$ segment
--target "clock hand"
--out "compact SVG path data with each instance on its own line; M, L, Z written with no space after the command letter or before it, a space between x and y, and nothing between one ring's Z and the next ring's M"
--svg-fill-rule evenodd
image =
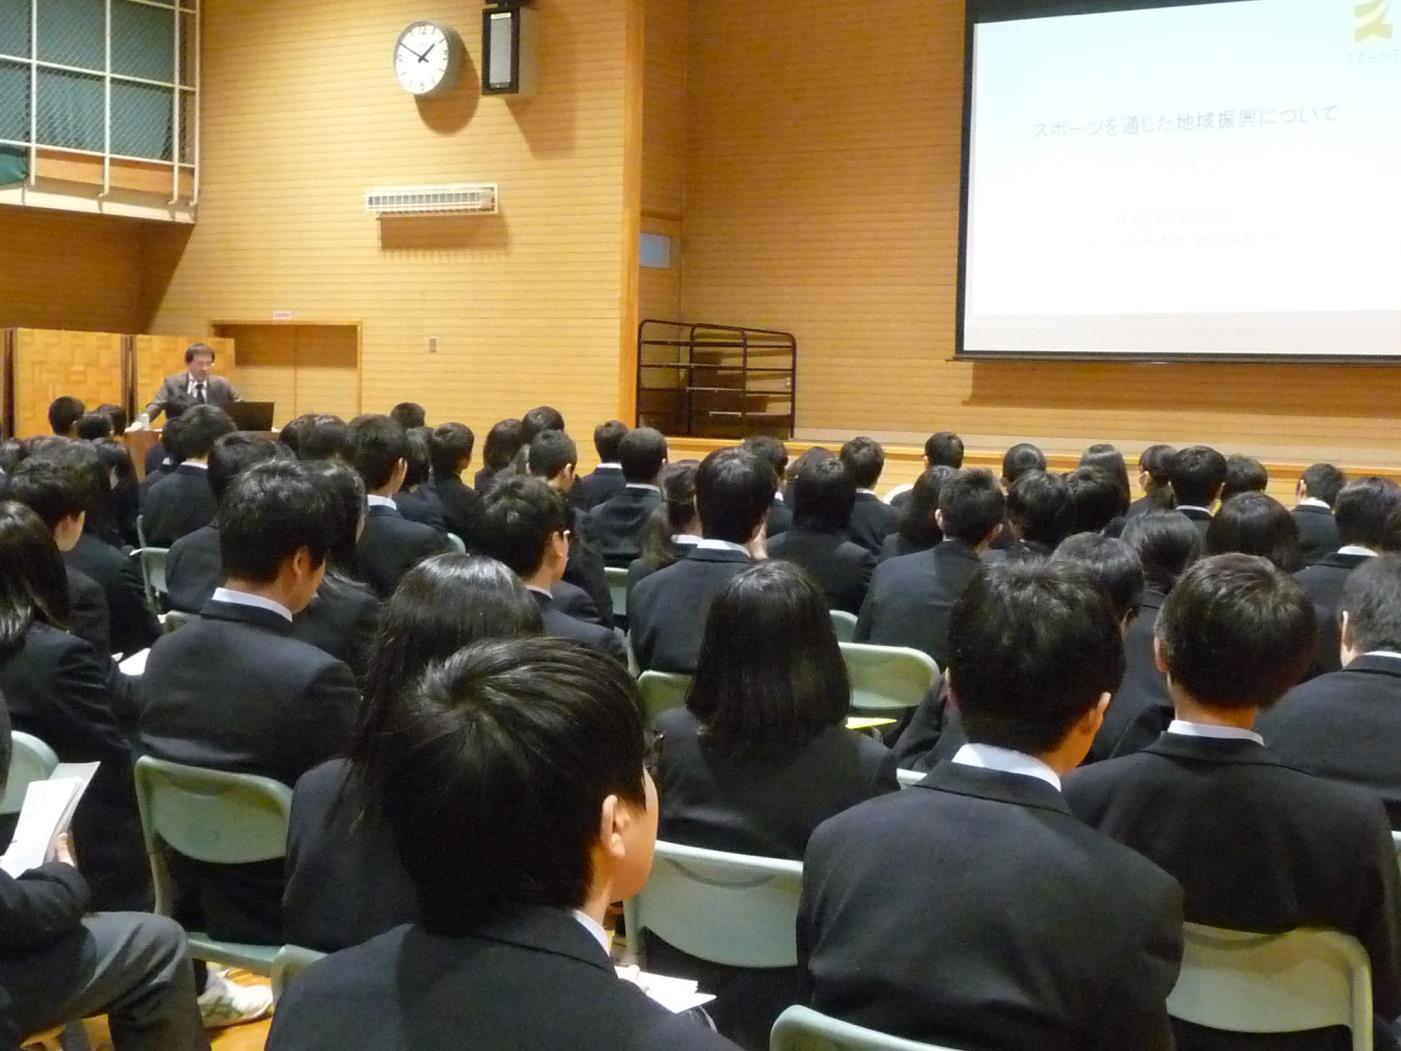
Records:
M431 54L436 48L437 44L435 43L428 48L423 54L417 56L420 63L427 62L427 56Z

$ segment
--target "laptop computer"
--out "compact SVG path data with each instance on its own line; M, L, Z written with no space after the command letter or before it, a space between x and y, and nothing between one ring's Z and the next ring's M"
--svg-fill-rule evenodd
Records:
M227 406L226 411L240 431L271 432L275 406L274 402L238 401Z

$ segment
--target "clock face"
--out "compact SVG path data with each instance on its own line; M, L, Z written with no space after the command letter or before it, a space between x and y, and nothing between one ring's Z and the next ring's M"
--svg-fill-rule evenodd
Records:
M452 31L431 22L416 22L407 27L400 35L394 48L394 67L397 80L403 89L417 96L428 96L448 88L455 78L457 67L458 41Z

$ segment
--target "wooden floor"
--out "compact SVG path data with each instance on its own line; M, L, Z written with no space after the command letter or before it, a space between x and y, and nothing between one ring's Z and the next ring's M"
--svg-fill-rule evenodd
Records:
M210 1031L212 1051L263 1051L271 1024L271 1019L258 1022ZM85 1023L91 1051L113 1051L105 1018L91 1019ZM239 971L233 971L231 977L244 984L267 984L267 980Z

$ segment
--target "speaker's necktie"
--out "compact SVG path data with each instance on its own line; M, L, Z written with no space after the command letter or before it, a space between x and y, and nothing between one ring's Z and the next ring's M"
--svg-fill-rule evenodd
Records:
M196 384L196 400L202 404L206 403L205 384L201 382Z

